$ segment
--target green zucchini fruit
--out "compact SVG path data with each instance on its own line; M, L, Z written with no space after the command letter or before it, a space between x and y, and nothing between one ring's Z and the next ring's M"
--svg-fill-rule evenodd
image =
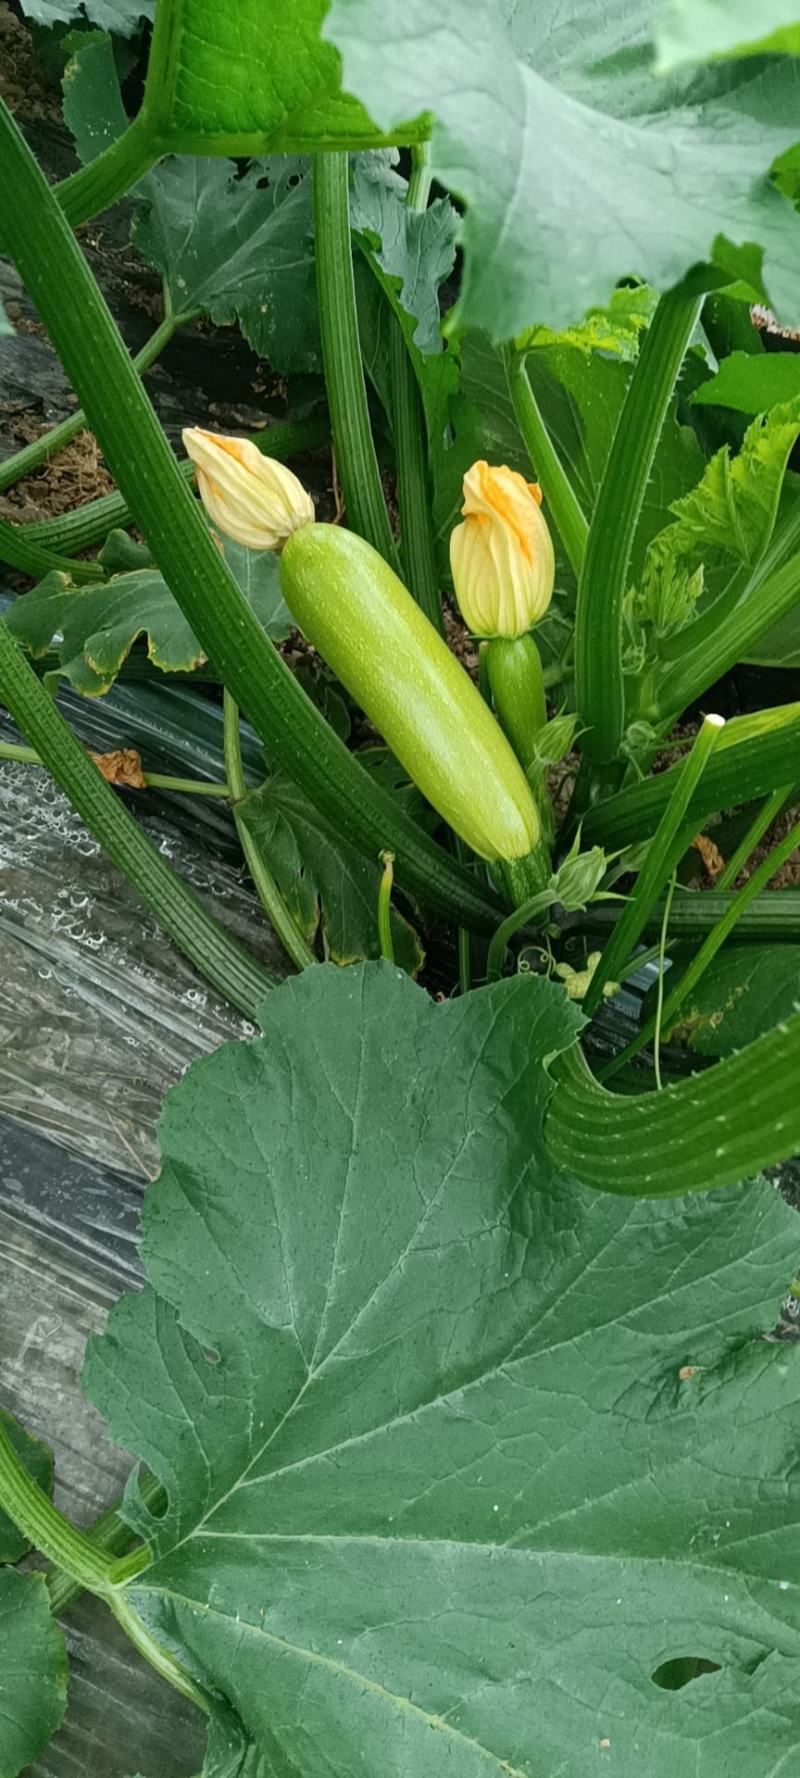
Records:
M477 854L488 861L525 858L539 843L539 815L524 774L506 738L470 678L390 567L370 545L350 531L325 524L309 524L295 531L285 543L279 560L282 595L304 636L330 666L434 808Z

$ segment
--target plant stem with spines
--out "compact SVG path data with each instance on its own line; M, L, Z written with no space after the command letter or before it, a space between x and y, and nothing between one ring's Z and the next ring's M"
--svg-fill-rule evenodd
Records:
M576 574L580 573L585 554L589 532L588 523L551 439L532 388L526 367L526 353L518 351L512 344L504 348L504 362L508 387L516 419L538 481L542 489L547 508L570 564Z
M318 306L323 361L337 466L349 526L373 546L395 568L396 553L372 435L359 337L349 215L349 156L344 152L322 152L315 157L313 170L314 214Z
M576 702L585 730L581 747L590 772L593 764L609 764L617 759L625 730L625 694L623 664L623 610L632 547L663 424L697 316L700 299L680 285L660 298L641 348L618 423L591 521L578 584L575 641Z

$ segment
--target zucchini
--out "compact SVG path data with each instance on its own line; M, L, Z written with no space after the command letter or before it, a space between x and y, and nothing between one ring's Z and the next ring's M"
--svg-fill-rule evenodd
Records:
M537 809L523 771L509 744L473 682L385 560L364 540L343 528L317 523L303 526L286 539L279 561L283 595L302 633L334 671L431 804L478 855L490 861L524 858L536 848L541 830Z

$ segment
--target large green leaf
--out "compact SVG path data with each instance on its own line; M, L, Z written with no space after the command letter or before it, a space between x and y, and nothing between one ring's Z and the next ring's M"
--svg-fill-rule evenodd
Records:
M764 51L800 53L800 7L797 0L761 0L756 9L752 0L669 0L659 27L657 39L660 71L667 71L682 63L702 61L715 57Z
M794 68L780 59L717 65L701 74L659 82L653 78L651 41L662 0L629 0L610 9L606 0L565 0L556 13L532 0L499 0L476 19L474 0L408 0L390 24L383 0L333 0L323 30L342 52L344 86L361 99L378 125L391 132L401 118L422 110L433 113L432 162L438 180L466 201L464 282L460 308L462 319L500 339L516 335L537 320L559 327L573 322L590 305L607 301L610 286L627 271L662 289L670 286L694 263L726 252L720 236L766 249L765 276L774 306L793 314L797 306L796 268L800 223L765 178L773 159L798 137Z
M321 40L320 29L329 0L236 0L236 5L211 5L208 0L160 0L146 94L146 107L165 145L180 152L241 155L283 151L302 152L306 147L378 145L382 136L357 100L341 92L341 62L334 46ZM403 133L403 140L420 136L420 127Z
M67 1662L63 1633L51 1615L43 1575L22 1575L5 1569L0 1572L0 1772L3 1778L13 1778L38 1758L62 1720L66 1704Z
M307 163L293 156L255 161L241 177L230 161L173 156L148 175L137 191L143 205L133 225L133 240L145 259L162 274L175 312L200 309L221 325L237 320L254 351L282 373L319 369L319 344L315 284L311 186Z
M285 772L277 771L240 806L240 813L268 863L294 916L308 940L312 941L321 926L325 955L340 965L381 955L377 922L378 892L382 868L377 858L372 862L346 843ZM396 763L383 749L360 753L361 762L404 803L410 813L421 814L424 804ZM424 956L417 935L407 920L392 907L392 927L396 962L413 975L420 969Z
M767 1184L662 1206L610 1197L555 1173L543 1145L542 1120L553 1089L544 1062L573 1041L580 1018L558 987L528 976L439 1006L388 964L310 970L268 998L262 1040L228 1046L194 1066L168 1097L161 1124L163 1167L145 1205L144 1253L152 1287L122 1300L88 1354L84 1381L115 1439L136 1451L168 1486L166 1513L148 1520L131 1491L126 1511L151 1544L153 1562L126 1589L128 1603L239 1716L270 1771L309 1777L584 1778L611 1752L616 1777L767 1778L790 1761L800 1739L800 1576L793 1477L800 1420L798 1353L763 1340L797 1260L796 1217ZM719 1668L679 1691L664 1688L673 1665L696 1657Z
M12 634L37 659L55 649L61 671L84 696L98 696L109 690L138 637L146 636L148 656L154 666L169 672L189 672L205 659L199 643L158 569L145 567L115 575L101 585L75 586L66 575L56 570L14 604L5 621ZM224 552L250 605L268 633L276 639L287 636L292 623L280 592L277 559L265 553L259 555L226 541Z

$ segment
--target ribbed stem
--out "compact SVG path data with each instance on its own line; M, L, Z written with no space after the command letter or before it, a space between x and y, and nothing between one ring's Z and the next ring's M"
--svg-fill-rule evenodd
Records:
M795 889L759 895L738 920L738 937L750 940L781 943L788 939L800 941L800 896ZM670 919L670 933L673 941L701 938L725 916L734 899L732 893L712 891L685 893L675 898ZM601 934L618 925L622 915L618 906L596 905L567 918L563 930ZM659 900L648 913L641 936L650 938L659 931L664 904Z
M83 1533L61 1514L25 1467L0 1421L0 1506L34 1547L69 1574L80 1587L96 1592L106 1593L113 1564L110 1558Z
M83 221L104 211L128 192L160 158L164 150L154 133L146 115L143 111L116 140L90 163L61 182L56 188L56 196L69 226L75 228Z
M625 696L623 666L623 609L631 551L662 427L699 310L699 299L681 286L661 297L644 340L620 416L592 518L578 585L575 640L576 703L586 730L582 740L583 758L590 762L612 762L617 756L625 730Z
M54 570L68 574L75 583L86 583L103 580L103 569L98 563L76 561L47 550L26 535L25 529L0 520L0 559L18 571L35 579L40 579Z
M397 480L397 494L400 517L400 551L406 581L421 609L443 636L444 628L432 512L432 495L427 454L427 434L422 400L403 328L398 318L394 315L390 322L390 366L392 397L392 418ZM412 151L413 168L406 195L407 207L419 213L426 211L430 192L431 176L426 147Z
M400 527L400 547L405 581L430 622L444 635L444 626L431 509L431 493L425 444L425 423L420 394L401 324L395 316L390 316L390 361L392 396L392 414Z
M96 1549L107 1556L110 1568L116 1575L118 1560L139 1544L139 1537L120 1515L119 1507L112 1507L101 1514L84 1534ZM47 1574L47 1586L51 1613L55 1616L61 1614L83 1590L82 1585L60 1567ZM155 1477L146 1472L139 1477L138 1486L142 1501L156 1517L165 1509L167 1502L167 1491Z
M538 481L542 488L548 511L559 537L568 560L576 575L580 573L586 549L589 531L588 522L553 444L531 386L526 367L526 354L509 345L504 350L506 377L516 419Z
M691 752L683 764L672 795L651 843L631 897L604 950L583 1002L583 1009L587 1017L592 1015L600 1002L605 981L618 979L617 973L629 957L645 926L647 918L683 851L687 809L724 725L720 716L708 716L704 720Z
M287 954L299 971L318 961L293 918L268 865L267 861L240 813L239 805L248 793L242 763L239 727L239 709L232 696L225 689L223 701L223 737L226 774L238 836L249 872L263 909L275 933Z
M396 854L398 879L425 903L468 924L495 925L496 901L469 877L369 775L327 724L267 637L218 552L189 491L101 295L58 206L6 108L0 106L0 176L5 194L6 228L17 264L115 477L148 540L153 556L206 653L276 760L285 767L317 806L365 856L373 858L387 844Z
M85 823L167 933L216 990L252 1020L274 982L264 969L215 921L145 835L78 742L6 628L0 622L0 695L12 716Z
M84 409L78 408L74 413L0 464L0 493L47 461L86 428ZM200 310L184 316L173 316L165 318L132 361L137 374L142 375L149 369L172 338L176 329L192 320Z
M338 472L349 527L366 539L392 566L396 566L396 551L383 492L372 434L359 338L349 215L349 162L346 152L325 152L315 157L313 169L315 243L318 306L324 368Z

